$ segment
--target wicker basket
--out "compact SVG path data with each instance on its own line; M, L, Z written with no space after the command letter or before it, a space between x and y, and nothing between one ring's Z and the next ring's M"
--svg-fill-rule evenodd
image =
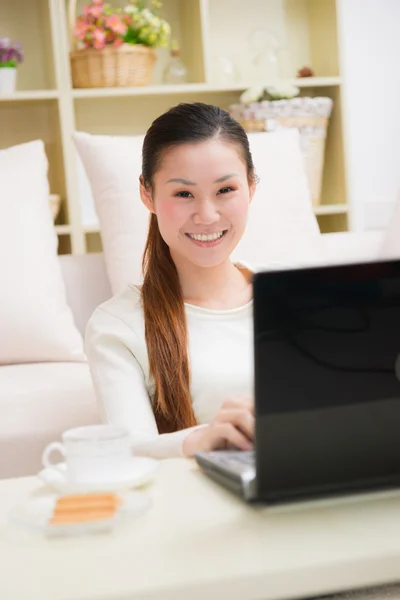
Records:
M91 48L87 49L74 50L70 52L71 71L73 87L78 88L121 87L144 86L150 83L156 56L155 50L143 45L122 44L120 47L108 46L100 50ZM76 0L70 0L69 7L69 18L71 37L71 47L75 48L76 41L73 35L76 13Z
M301 145L304 158L306 173L313 205L320 205L325 151L325 144L329 119L332 109L333 103L330 98L297 98L292 100L252 103L247 105L235 104L230 107L230 112L235 119L239 121L247 132L258 132L274 130L281 127L299 129Z

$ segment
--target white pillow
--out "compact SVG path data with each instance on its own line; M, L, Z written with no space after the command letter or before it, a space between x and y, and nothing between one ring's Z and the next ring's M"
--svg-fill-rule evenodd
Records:
M275 132L254 133L248 134L252 156L259 182L251 205L245 234L232 255L233 260L243 260L256 266L261 265L266 268L278 268L282 266L300 266L318 264L324 261L323 250L318 222L314 213L304 165L304 161L300 146L300 137L297 129L288 129Z
M400 194L399 196L393 214L387 229L384 234L382 244L379 251L378 259L400 259Z
M113 294L125 288L128 283L141 281L141 263L149 222L149 212L141 202L139 190L139 179L141 172L142 147L144 136L117 136L93 135L81 132L75 132L73 137L79 154L89 179L99 220L106 267Z
M47 159L42 141L34 141L0 151L0 344L0 364L57 361L74 361L85 360L82 338L73 321L72 313L67 304L64 284L57 254L57 239L48 202L49 190L47 175Z
M260 184L251 206L248 227L244 237L231 258L268 268L316 263L321 260L322 248L319 229L312 207L297 129L269 133L250 134L249 139ZM107 270L113 293L117 293L130 282L138 282L141 277L141 260L147 232L149 216L139 197L139 178L141 171L141 155L143 136L128 137L95 135L75 131L74 138L76 146L89 178L100 223L103 246Z

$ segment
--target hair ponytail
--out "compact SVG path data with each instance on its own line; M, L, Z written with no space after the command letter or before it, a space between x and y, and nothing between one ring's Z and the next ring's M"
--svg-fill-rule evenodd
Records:
M143 258L144 281L142 287L142 295L145 323L145 334L151 374L155 382L155 392L153 408L160 433L166 433L196 425L190 394L190 384L189 363L187 349L187 336L186 317L183 297L177 271L169 250L159 231L156 215L151 214L149 230Z
M141 292L145 324L145 334L151 375L155 383L155 391L153 409L160 434L166 433L197 425L190 394L190 373L187 346L187 330L185 306L177 270L170 254L169 248L160 234L156 214L151 214L149 229L143 259L143 269L144 279ZM142 157L142 185L154 191L154 175L159 167L164 152L170 148L183 143L193 143L219 138L236 145L241 151L246 165L249 180L254 181L254 168L247 136L242 126L225 111L218 107L201 103L183 103L164 113L153 122L144 139Z

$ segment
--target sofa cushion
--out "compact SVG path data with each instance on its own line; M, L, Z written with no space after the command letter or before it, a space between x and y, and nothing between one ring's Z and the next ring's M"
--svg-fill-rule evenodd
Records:
M47 176L47 161L43 142L39 140L0 150L0 255L1 259L0 280L1 299L0 304L0 364L7 364L52 361L84 361L83 340L74 323L72 313L67 303L65 287L57 254L57 238L48 201L49 191Z
M111 296L111 290L105 267L104 255L100 253L89 253L81 255L60 255L59 259L66 288L68 304L73 312L76 324L83 336L88 321L97 306L109 299Z
M250 211L247 230L232 258L268 268L284 265L314 264L323 260L318 223L312 209L311 200L305 172L298 131L292 129L277 132L250 134L249 139L256 170L260 180ZM142 255L147 234L149 216L139 197L139 178L141 171L141 155L143 136L128 137L96 135L75 131L74 140L89 179L99 220L107 270L113 293L123 290L128 283L140 281Z
M340 264L352 262L374 261L378 257L383 238L383 232L379 230L375 231L366 231L347 233L349 232L338 232L321 235L321 241L323 245L326 264Z
M311 198L304 166L304 159L301 151L299 131L294 128L270 133L252 133L248 134L254 164L259 181L249 212L248 221L245 233L232 255L233 260L240 260L269 269L290 266L314 265L324 262L324 254L318 222L312 208Z
M400 259L400 194L394 208L394 212L387 228L382 237L382 243L379 252L378 259Z
M81 132L74 132L74 140L89 180L99 220L103 247L107 271L113 293L123 290L128 283L140 281L141 275L141 261L148 228L149 213L140 200L139 187L139 177L141 173L141 163L142 147L144 136L117 136L93 135Z
M0 366L0 478L25 475L37 473L41 466L41 456L45 445L51 441L59 439L62 432L68 428L101 422L92 386L88 365L84 363L38 363L36 364L8 365Z

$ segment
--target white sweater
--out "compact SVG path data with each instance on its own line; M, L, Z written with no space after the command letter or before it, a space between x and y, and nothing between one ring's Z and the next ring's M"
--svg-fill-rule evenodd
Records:
M96 394L104 421L127 428L131 433L134 453L159 458L181 456L183 440L193 428L168 434L159 435L152 409L152 400L154 393L154 382L150 377L144 326L144 318L139 289L130 285L126 290L98 307L89 321L86 332L86 350ZM253 335L252 302L242 307L230 310L211 310L186 304L191 382L191 397L196 418L199 425L210 423L223 401L228 398L253 395Z

